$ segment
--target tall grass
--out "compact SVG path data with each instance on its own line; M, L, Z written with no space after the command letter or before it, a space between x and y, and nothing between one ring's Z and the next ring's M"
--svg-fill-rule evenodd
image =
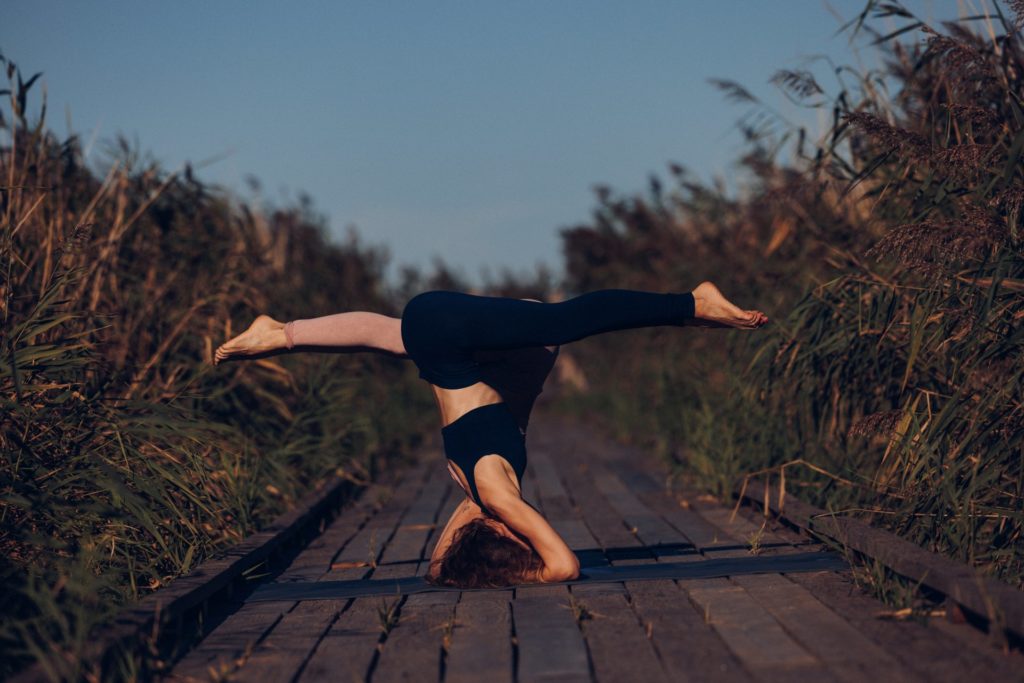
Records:
M832 95L807 72L781 71L772 79L794 99L828 111L835 125L815 144L806 131L747 129L752 150L744 160L751 188L738 198L695 182L677 168L671 190L655 179L646 197L617 197L603 190L593 223L565 232L564 243L572 288L632 285L663 289L713 278L744 305L763 308L775 321L758 334L707 332L692 340L662 333L603 339L586 348L592 383L603 390L592 400L622 435L648 440L698 483L726 496L746 472L784 468L790 489L816 503L869 519L923 545L972 564L1020 586L1024 580L1024 450L1024 256L1022 242L1024 191L1024 62L1020 31L1024 7L1014 3L1016 22L996 6L993 14L930 27L897 3L871 1L846 30L873 36L886 64L879 72L836 69L839 79ZM716 81L732 97L758 104L740 84ZM884 35L873 28L882 19L897 21L897 32ZM778 162L778 151L793 142L796 161Z
M211 367L211 350L262 310L286 320L353 308L395 310L382 283L383 254L352 239L340 244L326 240L324 223L307 200L285 207L244 205L198 180L189 167L168 173L123 142L99 171L86 167L77 138L59 140L45 127L45 100L37 117L28 116L36 77L25 79L15 63L0 56L10 84L0 121L7 140L0 149L0 407L0 677L38 659L54 679L79 679L88 673L78 656L93 629L124 603L160 588L266 523L333 471L366 480L395 462L422 429L426 396L405 364L390 359L339 355L293 356Z

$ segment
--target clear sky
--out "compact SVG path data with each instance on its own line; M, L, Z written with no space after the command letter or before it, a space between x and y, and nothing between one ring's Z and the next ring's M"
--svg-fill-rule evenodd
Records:
M65 112L89 148L90 160L102 160L105 142L124 132L169 169L218 157L197 174L246 198L249 174L261 180L264 196L278 202L306 191L339 235L354 225L365 242L388 245L396 263L427 266L436 254L474 278L482 268L526 270L541 262L560 265L558 230L587 220L595 204L592 186L605 183L621 193L640 190L651 173L664 174L668 162L679 162L704 180L719 175L732 183L742 143L734 124L745 108L728 102L707 81L711 76L736 80L795 118L815 119L786 102L767 81L777 69L801 67L809 56L826 53L843 62L852 59L845 35L835 36L840 21L862 10L863 0L716 0L398 1L106 0L4 0L0 13L0 50L28 75L41 70L49 95L49 127L65 135ZM956 16L958 2L935 1L939 16ZM825 86L835 85L826 64L813 66ZM909 4L928 16L934 5L923 1Z

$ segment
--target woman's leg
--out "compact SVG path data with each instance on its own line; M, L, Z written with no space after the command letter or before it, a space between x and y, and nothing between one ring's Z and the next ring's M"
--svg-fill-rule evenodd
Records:
M414 326L429 329L428 334L443 345L450 344L467 351L561 345L605 332L656 326L678 326L689 325L754 329L766 323L768 317L759 311L744 311L728 301L711 282L703 282L693 292L668 294L618 289L599 290L557 303L545 303L516 299L476 296L454 292L430 292L411 301L405 312L414 319Z
M557 303L545 303L493 297L483 297L450 292L433 292L425 319L442 328L457 327L456 343L464 350L495 350L539 346L562 345L604 332L664 325L682 326L694 318L694 298L691 293L667 294L626 290L600 290Z
M270 353L299 346L343 348L363 350L376 350L397 355L406 355L401 336L401 323L399 319L369 312L353 311L309 319L303 319L282 323L264 315L258 316L248 329L220 346L214 354L214 364L233 356L249 356Z
M287 349L296 346L358 347L380 350L401 355L405 353L401 340L400 325L399 319L365 311L353 311L324 316L312 319L300 319L286 323L284 327Z

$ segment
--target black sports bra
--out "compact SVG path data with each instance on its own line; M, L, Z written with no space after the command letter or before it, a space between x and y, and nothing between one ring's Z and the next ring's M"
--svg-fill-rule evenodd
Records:
M505 402L477 407L441 429L446 457L459 467L465 476L473 499L486 513L490 513L480 499L475 480L474 469L477 462L486 455L497 454L509 461L520 483L526 468L527 460L524 435Z

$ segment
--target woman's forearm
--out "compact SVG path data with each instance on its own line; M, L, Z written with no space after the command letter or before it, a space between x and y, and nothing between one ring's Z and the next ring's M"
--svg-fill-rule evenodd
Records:
M537 573L537 580L544 582L555 582L574 579L579 575L579 565L578 558L545 518L532 506L517 495L504 494L494 496L485 502L488 508L501 519L506 526L527 540L541 558L542 566Z
M398 355L407 355L401 336L401 319L363 311L351 311L310 319L297 320L286 323L285 333L288 349L297 346L353 347L371 348Z

